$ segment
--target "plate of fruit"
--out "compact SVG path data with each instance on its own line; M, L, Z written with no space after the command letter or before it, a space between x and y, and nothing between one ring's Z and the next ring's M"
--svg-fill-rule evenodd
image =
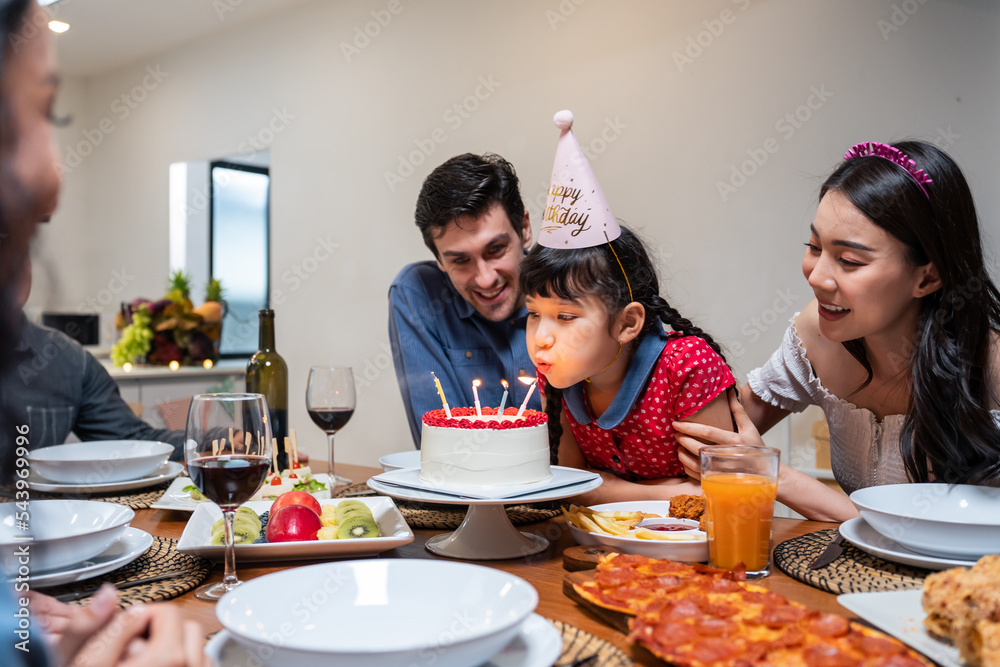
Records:
M294 491L284 494L274 501L249 501L237 510L234 529L236 559L241 561L302 560L372 555L413 542L414 535L392 500L386 496L361 499L317 499L305 491ZM213 503L202 503L195 509L182 534L177 546L178 551L220 560L224 557L222 511Z

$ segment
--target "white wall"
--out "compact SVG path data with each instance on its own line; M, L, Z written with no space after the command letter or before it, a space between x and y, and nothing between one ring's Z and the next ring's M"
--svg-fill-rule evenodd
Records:
M38 255L54 276L45 303L67 309L103 293L123 266L129 281L119 298L159 295L168 272L168 164L252 151L250 141L269 144L272 166L272 285L276 288L277 342L290 367L291 420L310 454L321 455L324 438L309 422L302 403L309 364L350 364L373 380L361 393L355 419L338 437L338 460L372 465L380 455L411 446L386 345L386 297L388 283L404 263L429 257L411 220L422 178L436 165L459 152L497 151L516 164L531 211L538 213L558 139L551 115L563 107L575 111L577 137L597 153L593 165L616 215L645 234L661 262L666 296L724 343L739 376L764 361L780 340L786 318L811 296L798 267L819 184L852 143L917 137L939 142L955 156L971 180L994 258L1000 247L998 169L1000 7L986 0L716 0L701 2L510 1L501 3L403 2L399 14L387 14L388 0L340 3L318 1L85 81L70 81L61 105L76 114L75 123L60 134L60 148L101 141L67 177L63 210L39 238ZM773 154L724 199L718 185L769 141ZM394 190L384 178L421 145L431 151ZM372 11L392 19L348 60L340 46L374 25ZM794 127L779 120L797 112L808 119ZM122 103L123 93L145 98L132 109ZM452 108L465 102L476 109L460 117Z

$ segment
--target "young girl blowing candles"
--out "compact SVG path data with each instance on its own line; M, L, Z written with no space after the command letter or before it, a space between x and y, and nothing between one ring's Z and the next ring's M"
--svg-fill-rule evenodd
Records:
M678 457L672 421L690 420L726 429L732 424L725 391L736 383L715 341L670 306L660 295L656 272L641 241L630 230L619 227L571 130L572 115L561 111L554 120L562 130L539 241L521 264L520 280L528 311L527 346L539 374L539 387L544 393L553 461L562 465L594 469L605 478L601 487L579 499L587 504L612 500L663 499L682 493L700 493L698 483L688 478Z

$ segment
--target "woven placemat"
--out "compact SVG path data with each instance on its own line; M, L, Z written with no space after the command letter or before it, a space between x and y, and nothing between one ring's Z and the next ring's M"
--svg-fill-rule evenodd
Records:
M459 528L466 515L466 506L460 505L425 503L394 499L395 504L406 521L411 528L438 529L443 530ZM547 507L540 504L505 505L505 510L513 525L522 525L539 522L559 516L560 512L557 508ZM359 492L371 490L365 483L345 487L333 495L334 498L356 496Z
M58 493L48 493L35 491L31 492L31 499L73 499L110 502L128 507L134 510L147 509L164 495L172 480L153 486L131 492L112 494Z
M635 664L624 651L609 642L561 621L548 619L561 634L563 639L563 652L553 667L566 667L585 660L589 660L586 664L596 667L631 667Z
M899 564L878 558L845 542L843 553L829 565L821 569L811 570L807 567L837 535L837 529L827 529L807 534L782 542L775 547L773 555L774 564L784 573L799 581L833 594L904 590L922 587L924 577L932 571Z
M201 584L211 571L212 563L202 557L181 553L176 550L177 540L155 536L153 543L147 551L135 561L104 575L71 584L45 589L45 593L52 596L95 589L105 582L114 584L141 579L177 570L185 570L185 572L169 579L136 585L119 591L119 607L123 609L136 603L166 600L181 596ZM69 601L69 604L87 604L87 599Z

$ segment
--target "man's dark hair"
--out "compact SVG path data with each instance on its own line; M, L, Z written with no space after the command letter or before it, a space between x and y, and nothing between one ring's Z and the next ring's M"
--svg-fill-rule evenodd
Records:
M502 205L519 239L522 238L522 223L524 215L524 207L519 190L519 182L513 166L501 156L488 153L481 156L467 153L449 159L431 172L424 182L418 197L415 213L415 221L422 234L425 244L438 257L434 239L441 234L449 223L464 216L478 218L485 214L497 203Z

